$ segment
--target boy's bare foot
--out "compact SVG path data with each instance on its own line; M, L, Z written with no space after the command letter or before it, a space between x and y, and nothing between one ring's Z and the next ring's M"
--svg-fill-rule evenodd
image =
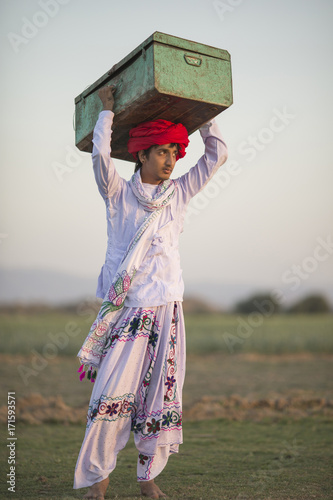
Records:
M84 495L83 499L87 499L104 500L104 496L106 492L109 482L109 478L107 476L107 478L101 481L96 483L90 487L86 495Z
M154 480L149 480L151 481L146 481L140 482L141 492L142 495L153 499L166 498L166 496L154 482Z

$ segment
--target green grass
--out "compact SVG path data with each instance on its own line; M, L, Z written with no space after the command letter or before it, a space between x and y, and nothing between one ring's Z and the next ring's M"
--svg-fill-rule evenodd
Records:
M91 325L86 319L74 314L58 312L49 312L45 313L23 314L18 313L10 314L0 314L0 341L3 348L1 352L11 354L30 354L32 349L34 349L41 353L47 344L53 344L59 355L73 355L77 354L79 348L89 331ZM65 347L56 344L62 342Z
M217 500L230 499L254 500L262 499L291 500L326 499L333 498L332 478L333 440L333 423L312 420L288 421L277 423L232 422L220 420L198 422L186 422L184 429L184 441L179 454L171 457L167 466L158 479L158 483L170 499ZM0 498L39 499L53 500L81 498L85 490L72 490L74 468L85 429L79 426L45 425L34 427L20 424L18 428L16 493L7 493L3 481L0 487ZM111 475L112 488L109 488L107 498L128 499L139 499L136 481L136 452L132 440L119 455L117 468ZM3 446L1 452L5 461L7 451Z
M234 353L241 352L250 352L275 354L304 352L321 353L333 353L333 315L279 315L268 318L261 317L221 315L190 315L186 316L187 342L187 353L193 353L204 354L216 352ZM89 317L76 314L50 312L27 315L21 314L0 314L0 340L3 353L16 354L30 354L32 349L42 353L75 356L87 334L93 319L93 313Z
M215 315L191 315L186 318L188 352L195 353L208 353L217 351L230 353L241 352L249 352L271 354L277 354L307 352L316 353L333 353L333 315L276 315L269 318L245 316Z

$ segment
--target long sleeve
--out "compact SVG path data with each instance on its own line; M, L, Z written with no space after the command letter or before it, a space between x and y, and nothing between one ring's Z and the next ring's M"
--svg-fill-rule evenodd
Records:
M118 189L120 185L121 179L115 168L114 164L111 158L111 137L112 131L111 127L114 114L112 111L101 111L94 129L93 136L93 145L92 158L95 177L98 187L100 193L104 199L110 198Z
M224 164L228 156L227 148L217 124L214 119L200 128L200 133L205 145L205 152L196 165L189 170L190 171L178 178L178 182L183 192L184 199L185 203L188 203L192 197L202 190L207 183L213 176L221 165Z

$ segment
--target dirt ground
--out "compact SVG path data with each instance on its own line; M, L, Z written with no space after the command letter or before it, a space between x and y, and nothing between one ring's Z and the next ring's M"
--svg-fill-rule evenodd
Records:
M241 421L245 420L260 421L267 419L279 420L284 418L299 419L318 415L329 419L333 418L332 355L315 355L310 353L277 355L247 354L228 355L214 354L204 356L190 355L187 360L187 372L184 390L184 420L202 420L216 418ZM91 383L78 381L75 361L70 357L60 357L49 361L47 367L24 380L19 366L31 367L31 357L19 355L0 355L0 375L3 382L1 392L0 423L7 423L7 408L6 399L7 391L13 391L16 395L16 421L37 424L44 422L80 423L85 422L87 406L91 389Z

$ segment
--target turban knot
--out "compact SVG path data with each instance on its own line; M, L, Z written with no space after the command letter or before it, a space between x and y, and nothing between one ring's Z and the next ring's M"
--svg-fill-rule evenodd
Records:
M178 153L176 159L184 157L186 153L185 148L189 145L188 133L184 125L180 124L175 124L169 121L161 119L145 122L131 129L129 133L130 137L128 144L128 152L133 155L134 159L137 160L137 155L138 151L147 149L154 145L161 145L173 143L178 143Z

